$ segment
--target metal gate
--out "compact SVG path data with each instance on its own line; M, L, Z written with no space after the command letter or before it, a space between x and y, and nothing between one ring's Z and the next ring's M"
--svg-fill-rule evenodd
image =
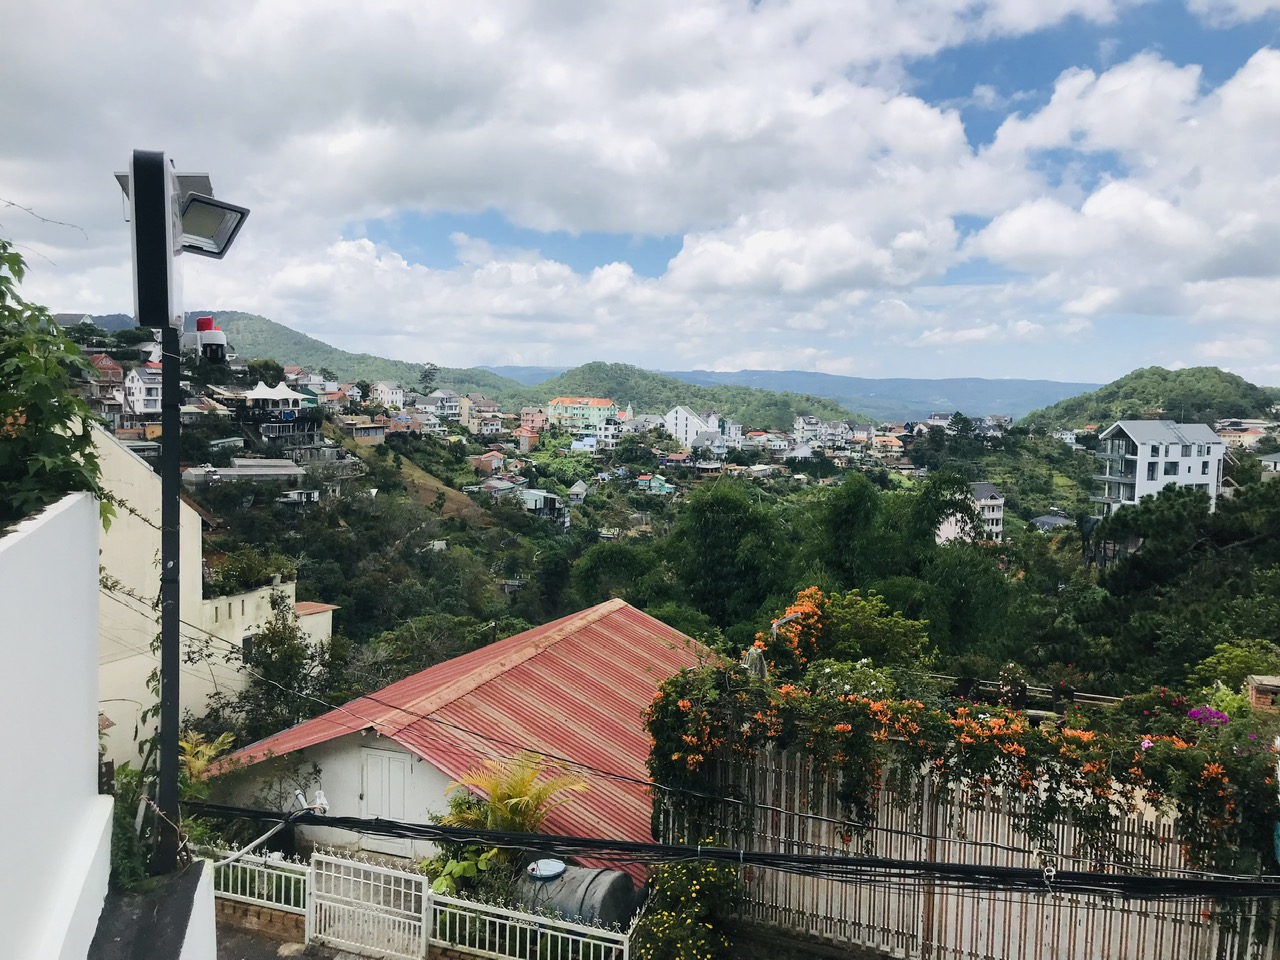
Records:
M358 952L412 960L420 960L427 954L430 902L428 881L424 876L313 853L311 864L311 887L306 916L306 938Z

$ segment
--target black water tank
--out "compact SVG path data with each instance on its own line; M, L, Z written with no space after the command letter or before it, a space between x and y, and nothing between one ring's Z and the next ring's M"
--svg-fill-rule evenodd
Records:
M620 871L601 868L596 869L566 865L558 861L541 860L525 870L517 885L517 900L534 911L558 911L570 920L609 926L615 924L625 928L632 918L636 908L636 891L630 876Z

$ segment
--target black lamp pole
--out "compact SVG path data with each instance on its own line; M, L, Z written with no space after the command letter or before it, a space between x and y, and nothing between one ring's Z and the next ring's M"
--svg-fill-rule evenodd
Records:
M160 738L157 806L160 812L159 842L150 867L154 874L171 873L176 867L179 838L179 779L180 571L180 353L182 310L176 260L181 251L181 228L175 179L162 152L134 150L131 168L131 205L137 320L140 326L161 330L162 370L161 393L162 430L161 479L161 599Z

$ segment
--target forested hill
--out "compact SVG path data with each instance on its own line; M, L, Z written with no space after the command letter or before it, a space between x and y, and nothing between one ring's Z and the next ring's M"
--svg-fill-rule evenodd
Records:
M435 383L459 392L482 392L508 409L543 403L558 395L609 396L622 406L631 403L636 413L664 413L679 403L696 408L713 408L751 427L789 429L797 413L817 415L826 418L847 418L852 412L830 399L738 386L699 386L626 364L589 363L531 387L485 369L441 367ZM261 316L230 311L188 311L187 324L194 328L194 317L213 315L236 352L245 359L270 358L286 365L299 365L315 371L325 368L342 380L396 380L409 387L417 384L424 365L345 351Z
M608 396L623 407L630 403L636 413L665 413L679 403L695 409L713 409L752 428L767 429L791 429L796 414L814 415L827 419L847 419L855 413L830 399L801 394L730 385L699 385L627 364L592 362L573 369L533 387L524 387L493 398L505 402L542 403L556 396Z
M1021 421L1022 425L1040 429L1079 428L1089 424L1109 425L1121 419L1165 418L1185 422L1211 422L1226 417L1256 418L1264 416L1280 396L1278 389L1256 386L1239 376L1214 367L1198 367L1173 370L1153 366L1139 369L1095 391L1070 398L1029 414Z
M347 352L261 316L231 311L206 311L187 311L187 328L194 329L194 317L212 315L223 330L235 352L245 359L273 359L285 365L298 365L317 372L322 368L329 370L341 381L380 380L397 381L411 388L418 382L424 364L389 359L368 354ZM504 390L521 389L519 383L486 370L466 368L441 368L438 383L461 392L483 392L492 396Z

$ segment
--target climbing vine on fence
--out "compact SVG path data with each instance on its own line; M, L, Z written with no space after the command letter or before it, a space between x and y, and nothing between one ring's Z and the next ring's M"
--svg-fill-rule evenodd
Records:
M758 751L768 745L797 751L813 760L819 772L838 775L838 800L855 834L872 825L883 788L890 784L902 802L910 802L928 779L938 788L960 788L971 803L984 804L998 797L1015 798L1023 809L1017 825L1040 848L1053 849L1055 823L1067 815L1082 833L1087 853L1110 861L1124 858L1114 839L1119 821L1144 803L1177 814L1178 837L1188 864L1204 867L1275 868L1271 835L1278 816L1272 747L1246 706L1236 703L1233 716L1211 705L1193 703L1163 689L1123 700L1117 707L1073 707L1058 721L1035 721L1019 711L956 700L937 710L916 699L871 695L828 681L832 671L849 671L849 665L818 660L794 684L757 679L736 663L725 663L682 672L662 685L645 715L652 740L649 768L654 782L677 790L658 790L660 801L684 816L689 827L714 827L721 805L706 796L709 770L754 763Z

